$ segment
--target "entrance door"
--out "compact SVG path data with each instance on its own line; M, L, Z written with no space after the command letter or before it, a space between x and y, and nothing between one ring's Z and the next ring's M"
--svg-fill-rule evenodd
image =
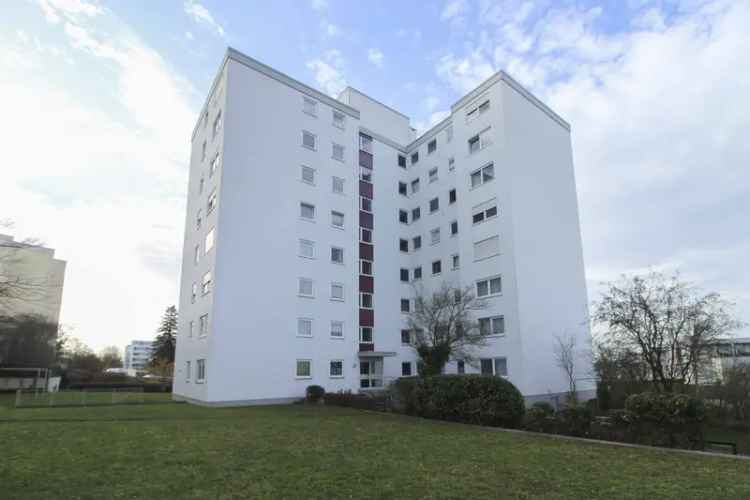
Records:
M360 389L375 389L383 387L383 362L382 358L369 358L365 359L360 359Z

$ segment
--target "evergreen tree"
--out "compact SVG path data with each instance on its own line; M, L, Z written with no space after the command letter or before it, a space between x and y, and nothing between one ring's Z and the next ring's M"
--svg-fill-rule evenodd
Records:
M175 306L169 306L166 310L161 321L154 344L154 348L151 355L150 365L155 365L161 362L173 363L175 358L175 351L178 313Z

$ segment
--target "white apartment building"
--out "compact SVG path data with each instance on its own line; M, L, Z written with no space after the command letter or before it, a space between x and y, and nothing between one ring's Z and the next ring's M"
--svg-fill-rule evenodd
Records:
M505 73L497 73L451 106L451 115L417 138L407 116L349 87L335 100L233 49L228 50L193 134L182 272L174 389L175 399L216 405L288 402L303 396L306 386L318 383L328 391L380 389L399 376L416 374L417 354L411 344L405 313L414 307L415 283L428 293L444 283L474 287L490 306L480 314L493 333L476 366L454 359L446 368L446 373L486 373L509 378L529 400L552 398L566 391L567 382L554 360L555 335L576 335L579 347L588 345L587 303L569 125ZM589 371L584 356L579 363L582 379ZM594 387L580 382L579 390L592 395Z
M145 370L149 363L154 346L153 347L154 342L152 341L133 340L125 347L123 364L123 368L127 370Z
M16 283L7 294L0 298L0 315L8 316L29 315L40 316L56 326L59 322L66 262L55 258L55 250L47 247L15 241L13 236L0 234L0 282Z

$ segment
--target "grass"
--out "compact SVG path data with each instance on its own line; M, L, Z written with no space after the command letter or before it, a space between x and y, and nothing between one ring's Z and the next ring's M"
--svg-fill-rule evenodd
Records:
M658 450L645 450L567 441L540 436L488 431L475 427L332 407L284 406L243 408L204 408L183 404L153 404L145 405L24 409L0 408L0 495L3 499L92 498L180 498L542 498L547 499L750 498L750 461L689 455Z

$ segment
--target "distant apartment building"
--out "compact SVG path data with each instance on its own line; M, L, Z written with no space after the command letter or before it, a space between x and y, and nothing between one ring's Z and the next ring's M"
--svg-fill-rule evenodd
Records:
M569 124L505 73L500 71L453 104L450 115L418 137L407 116L350 87L334 99L234 50L228 50L193 133L180 296L180 312L174 381L174 397L202 404L258 404L290 401L303 396L307 385L318 384L327 390L378 391L398 377L416 375L418 358L406 318L415 305L415 288L429 293L442 285L471 286L488 305L476 318L490 335L476 362L452 359L445 373L480 373L509 378L530 401L552 398L567 391L567 381L554 361L555 336L575 335L579 346L588 345L587 302ZM580 382L581 393L593 394L591 383ZM590 372L582 356L578 366L582 375Z
M145 370L149 363L153 349L153 341L148 341L134 340L125 347L123 366L124 370Z
M61 306L66 262L55 258L55 250L47 247L15 241L13 236L0 234L0 281L3 285L4 292L0 298L0 316L36 315L42 317L52 324L58 325Z
M728 371L735 367L742 365L746 365L750 366L750 337L743 337L719 340L714 342L709 352L705 357L706 361L701 368L700 382L705 383L711 383L720 382L726 380Z

